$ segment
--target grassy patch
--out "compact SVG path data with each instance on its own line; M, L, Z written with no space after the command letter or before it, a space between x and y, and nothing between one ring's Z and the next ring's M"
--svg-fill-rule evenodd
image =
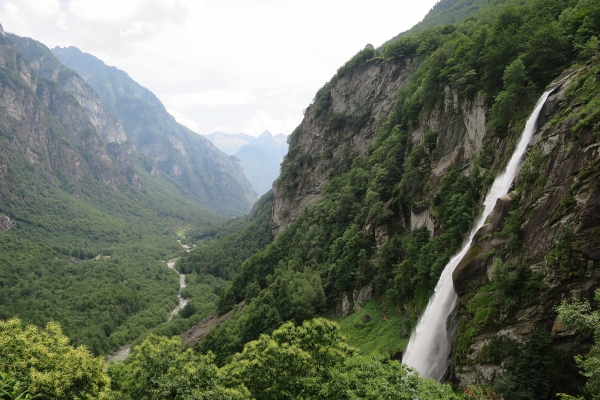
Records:
M338 321L342 333L350 344L355 347L360 349L364 355L375 353L388 355L392 355L400 351L404 351L408 343L409 338L401 336L403 332L408 335L411 331L412 324L404 318L400 316L386 314L384 310L374 300L365 303L361 310L349 316ZM370 322L364 322L364 315L370 316Z

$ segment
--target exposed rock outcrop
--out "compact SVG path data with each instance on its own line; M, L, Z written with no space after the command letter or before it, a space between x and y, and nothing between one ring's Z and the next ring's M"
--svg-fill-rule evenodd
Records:
M375 59L362 65L349 75L341 77L329 90L330 106L325 110L320 110L313 104L307 108L303 122L290 137L290 150L282 164L282 173L274 188L275 195L271 215L271 228L276 236L307 207L312 205L321 197L324 185L329 178L348 168L354 157L365 153L376 134L381 118L388 115L395 104L398 90L404 86L418 66L411 58L385 61L379 59ZM332 118L339 122L332 125Z
M481 228L468 252L454 272L453 278L461 300L459 315L462 324L471 318L466 308L473 297L483 295L477 288L494 280L494 270L503 262L509 265L523 265L543 280L534 298L513 317L507 317L494 328L489 328L471 340L466 360L457 363L455 376L460 386L464 387L470 384L492 384L504 371L504 364L481 363L481 352L489 347L491 342L506 341L516 343L525 343L533 330L540 329L550 333L553 340L553 349L566 361L552 373L556 392L571 392L583 383L572 357L584 351L577 339L577 332L566 331L556 316L555 307L563 300L593 299L594 290L600 286L600 238L598 231L600 224L600 187L597 179L600 175L600 141L597 133L599 125L577 127L578 118L574 117L585 104L574 102L567 89L570 84L596 64L592 63L575 71L568 71L558 79L563 84L548 99L540 118L538 131L530 143L531 147L522 167L522 172L513 185L520 190L518 206L513 205L511 199L503 198L498 202L486 225ZM511 209L522 217L519 241L523 252L515 256L507 249L507 237L502 236L503 222Z
M242 302L229 312L219 317L216 313L209 316L199 322L199 323L182 334L182 341L191 345L202 341L204 336L211 330L217 326L222 324L231 319L235 313L240 310L246 305Z
M9 230L13 227L15 223L13 221L12 222L8 216L1 214L0 215L0 233L3 233Z

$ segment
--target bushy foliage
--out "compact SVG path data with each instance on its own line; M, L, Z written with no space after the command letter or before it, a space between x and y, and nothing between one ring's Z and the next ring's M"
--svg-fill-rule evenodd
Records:
M247 343L242 352L237 354L223 368L217 368L212 362L212 355L197 355L175 338L170 339L151 336L138 346L127 361L109 369L113 391L132 399L160 398L165 399L211 398L236 399L249 398L258 399L378 399L382 398L399 399L425 398L430 399L459 399L446 384L442 386L431 380L424 380L415 372L397 362L380 357L367 358L359 356L356 350L348 345L334 322L324 319L315 319L296 326L289 321L268 335L262 335L256 340Z
M592 399L596 399L600 398L600 347L598 343L600 343L600 311L596 310L592 311L589 301L577 301L570 303L563 300L560 306L556 309L559 315L560 320L564 325L566 329L576 330L585 335L593 334L594 338L594 344L589 350L588 354L584 356L576 356L575 359L584 376L588 378L584 391L587 396ZM600 302L600 290L596 290L595 295L595 300ZM572 397L563 397L566 399Z
M49 323L44 330L31 325L23 328L20 320L14 319L5 321L0 320L0 368L2 380L3 390L7 390L6 385L11 386L9 395L16 399L18 395L25 396L30 395L30 398L62 400L73 399L97 399L109 384L109 379L103 371L104 360L100 358L95 358L83 347L74 348L69 345L69 340L62 332L59 325L55 323Z
M556 357L553 353L552 346L552 342L549 333L543 331L535 330L530 335L518 356L509 360L506 364L507 370L502 377L495 383L494 388L497 393L502 395L507 399L546 399L550 392L551 387L550 374L552 369L556 363Z
M113 380L112 389L126 398L138 400L163 399L181 400L190 398L199 399L248 399L248 392L242 388L228 389L222 386L218 369L212 362L214 358L210 355L197 355L177 338L169 338L150 335L136 348L125 363L113 365L109 368L109 374Z

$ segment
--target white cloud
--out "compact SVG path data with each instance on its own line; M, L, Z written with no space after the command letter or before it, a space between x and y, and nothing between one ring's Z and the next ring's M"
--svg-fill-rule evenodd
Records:
M167 112L173 116L177 122L185 126L191 130L193 131L197 131L199 127L198 123L191 119L186 118L184 115L179 112L175 110L169 109L167 109Z
M264 111L257 111L251 118L247 120L242 130L242 132L250 135L257 136L266 130L270 131L273 134L278 134L280 133L289 134L298 126L302 119L302 115L297 115L293 117L289 117L284 120L273 118Z
M194 93L170 95L163 96L163 100L168 106L179 109L186 109L198 106L204 106L212 108L220 106L225 106L242 105L255 102L259 99L251 92L246 90L214 89L209 91Z
M154 25L152 23L143 21L136 21L131 24L132 28L129 29L124 31L120 31L120 37L124 37L132 35L140 35L144 33L143 31L150 32L154 31L155 29Z
M68 5L68 9L77 17L86 21L105 22L121 22L130 18L134 18L141 12L142 2L139 0L129 0L125 1L119 0L105 0L101 1L95 0L72 0Z

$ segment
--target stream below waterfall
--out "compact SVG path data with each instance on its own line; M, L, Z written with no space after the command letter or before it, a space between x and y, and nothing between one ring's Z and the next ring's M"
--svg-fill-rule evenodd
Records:
M179 275L179 287L178 296L179 302L175 308L170 312L167 322L171 321L174 315L176 315L180 310L184 308L188 301L182 297L182 292L186 285L186 281L185 274L181 274L174 268L177 258L167 261L166 263L167 267L171 269ZM131 343L123 346L113 353L106 356L106 362L109 363L112 361L117 362L121 362L125 360L128 356L130 352L131 348ZM182 244L180 240L177 240L180 245L188 252L192 251L194 246L192 247L188 245Z
M445 267L436 286L433 294L411 337L402 361L405 364L416 369L423 378L435 378L439 383L443 377L449 364L452 338L448 337L447 322L449 317L456 305L458 298L453 286L452 273L467 252L476 233L483 225L487 217L493 209L498 199L507 194L518 171L521 159L524 154L531 139L536 130L538 117L548 96L558 86L554 86L542 95L528 120L513 154L504 171L497 176L484 200L484 210L480 217L475 221L468 238L461 249L448 263Z

